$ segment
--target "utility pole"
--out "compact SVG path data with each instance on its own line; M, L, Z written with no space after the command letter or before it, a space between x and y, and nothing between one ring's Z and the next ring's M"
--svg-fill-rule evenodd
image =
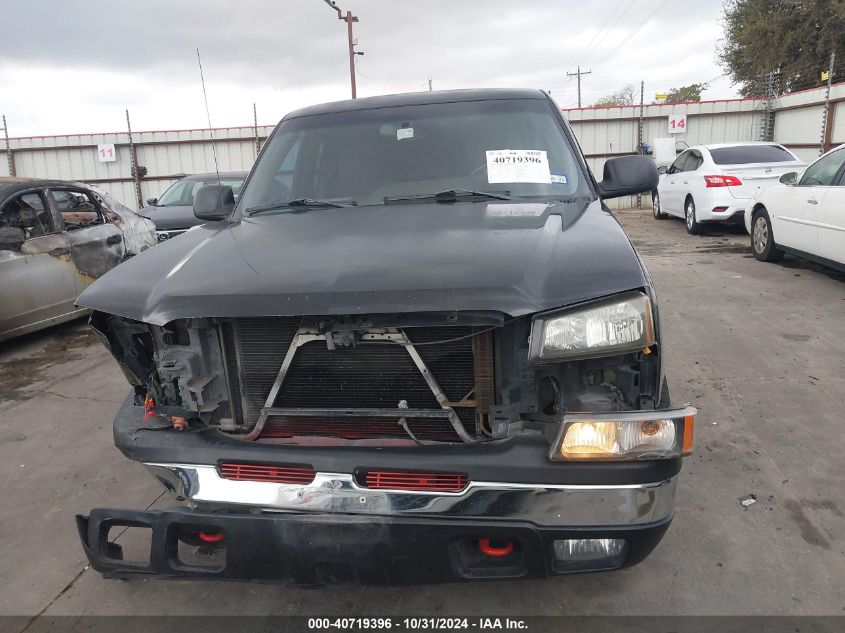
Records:
M5 137L6 152L8 164L8 168L9 176L16 177L14 161L10 145L8 132L8 128L5 115L3 115L2 118L4 135Z
M820 142L819 155L823 155L831 144L832 138L832 119L830 115L830 94L834 71L835 56L835 52L831 52L830 62L827 79L827 85L826 90L825 103L822 114L822 120Z
M352 24L359 21L358 17L353 15L351 11L347 11L345 15L333 0L324 0L328 5L338 13L338 19L347 22L348 42L350 79L351 85L351 98L356 99L356 89L355 68L354 61L355 55L363 55L363 52L358 52L354 50L355 42L353 36L353 29Z
M571 73L567 72L567 77L577 77L578 103L578 108L581 109L581 76L591 74L591 71L580 71L580 65L578 65L576 73Z

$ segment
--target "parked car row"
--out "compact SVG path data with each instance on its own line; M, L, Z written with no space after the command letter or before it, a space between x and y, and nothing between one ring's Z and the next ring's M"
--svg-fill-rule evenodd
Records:
M774 143L736 143L694 146L682 152L669 168L660 168L659 184L652 193L652 208L655 219L664 219L671 215L684 218L688 233L700 234L708 223L743 224L751 236L751 249L756 259L775 262L788 252L837 268L845 268L845 145L833 149L808 166L785 147Z
M80 317L89 311L75 307L76 298L91 282L127 259L164 240L203 222L192 215L193 196L202 185L219 182L217 173L186 177L173 184L156 204L137 213L122 204L102 188L75 182L0 177L0 324L0 341ZM238 192L246 172L228 172L219 176L220 182Z
M837 268L845 268L845 144L828 152L801 172L790 172L781 177L780 182L754 195L744 213L745 227L751 235L752 252L757 259L770 262L778 261L786 251Z
M781 145L770 143L728 143L694 146L681 153L668 169L661 167L658 185L652 195L654 217L660 220L672 215L684 218L689 234L700 234L706 223L723 222L742 223L746 206L755 192L773 184L785 173L796 171L806 164Z

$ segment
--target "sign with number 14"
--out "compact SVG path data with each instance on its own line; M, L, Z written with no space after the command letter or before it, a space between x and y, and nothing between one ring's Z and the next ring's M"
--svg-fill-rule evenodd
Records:
M114 144L99 144L97 147L98 160L101 162L112 162L116 161L116 152Z
M686 113L676 114L670 115L668 122L668 133L673 134L686 132L687 120Z

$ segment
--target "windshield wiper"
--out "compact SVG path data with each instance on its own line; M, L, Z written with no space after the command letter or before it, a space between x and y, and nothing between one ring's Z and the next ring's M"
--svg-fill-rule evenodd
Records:
M431 194L425 194L402 196L388 197L382 198L385 203L391 202L433 200L437 202L452 202L459 199L470 198L505 200L511 199L510 192L489 192L461 189L450 189Z
M323 208L342 208L345 206L354 206L358 204L354 201L350 201L344 204L327 201L308 198L301 198L290 200L264 204L252 207L245 210L246 216L251 216L265 212L272 211L288 211L295 212L306 211L310 209Z

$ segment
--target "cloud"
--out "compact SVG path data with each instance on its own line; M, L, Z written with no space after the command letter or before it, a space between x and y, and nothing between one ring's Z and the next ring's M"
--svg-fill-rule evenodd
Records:
M257 102L261 123L273 123L290 109L321 101L349 98L346 25L322 0L241 0L235 3L212 0L163 1L88 0L84 3L31 0L6 7L4 35L0 40L0 109L7 114L12 135L63 133L124 129L124 108L130 108L135 129L203 127L206 120L196 61L196 48L201 50L214 126L251 124L252 103ZM354 30L363 56L357 58L359 96L426 89L429 76L437 88L510 86L548 88L563 107L576 105L575 82L565 79L578 63L592 72L582 80L582 101L586 104L626 83L646 82L648 93L692 82L706 81L721 74L714 62L721 1L707 0L693 4L675 0L597 0L583 3L492 0L481 2L386 0L345 0L337 4L361 17ZM706 96L713 98L734 95L728 83L721 80Z

